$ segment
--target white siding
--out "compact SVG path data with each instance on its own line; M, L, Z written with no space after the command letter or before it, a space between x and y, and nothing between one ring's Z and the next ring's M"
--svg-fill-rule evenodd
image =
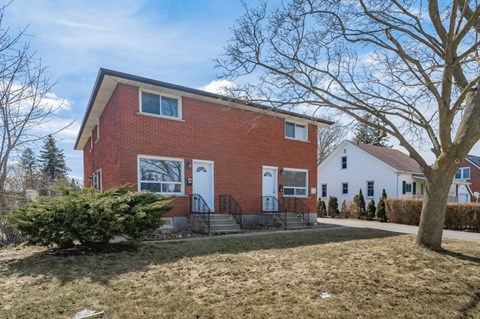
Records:
M320 166L318 172L318 196L322 197L322 184L327 184L327 197L322 199L328 199L329 196L337 196L340 206L343 200L350 201L357 194L361 188L367 202L372 198L377 202L381 195L382 189L386 190L388 196L392 198L397 196L397 176L393 169L386 164L369 154L348 142L344 142L327 161L327 162ZM374 181L374 197L367 197L367 181ZM349 190L348 195L342 194L342 183L348 182ZM342 170L342 157L347 155L347 168ZM399 192L401 192L401 181L400 184Z

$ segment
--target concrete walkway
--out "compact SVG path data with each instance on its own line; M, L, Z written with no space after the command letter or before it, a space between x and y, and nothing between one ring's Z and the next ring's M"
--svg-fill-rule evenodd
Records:
M369 228L389 231L408 234L417 234L418 230L418 226L405 225L401 224L389 223L384 223L380 222L351 219L320 218L318 220L319 223L338 225L350 227L365 228ZM443 230L443 238L471 241L480 243L480 233L473 233L469 232L448 230Z

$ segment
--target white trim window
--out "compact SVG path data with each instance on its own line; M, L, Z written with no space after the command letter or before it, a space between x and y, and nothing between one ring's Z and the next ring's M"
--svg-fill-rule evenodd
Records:
M99 140L100 136L99 124L98 123L95 127L95 134L96 136L95 143Z
M342 194L344 195L348 195L348 190L349 186L348 188L348 183L342 183Z
M309 140L308 139L307 128L307 124L299 124L285 121L285 137L287 138L305 141Z
M287 169L285 168L283 172L284 178L284 183L283 192L284 196L289 197L289 196L294 197L308 197L308 170L298 169Z
M159 194L176 195L184 195L184 163L183 159L146 156L138 156L138 184L139 191L143 190Z
M374 197L374 181L367 181L367 197Z
M92 187L93 187L101 191L103 191L102 178L102 170L100 169L98 169L94 171L92 175Z
M182 118L181 106L181 102L180 98L176 97L162 95L157 93L140 90L140 112L145 114L149 114L167 118L180 119Z
M457 179L469 180L471 178L471 174L470 167L461 167L456 173L454 178Z
M327 184L322 184L321 187L321 194L322 196L320 197L325 198L327 197Z

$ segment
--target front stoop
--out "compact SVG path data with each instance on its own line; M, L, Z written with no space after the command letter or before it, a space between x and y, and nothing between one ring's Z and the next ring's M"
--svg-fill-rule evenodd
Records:
M286 229L305 229L309 227L307 223L306 222L302 220L302 216L297 214L298 213L287 213L287 225ZM276 214L272 214L272 216L275 222L283 227L284 227L284 223Z
M241 232L240 226L236 221L234 217L228 214L220 214L210 213L210 234L231 233L237 233ZM206 223L200 214L191 214L191 230L194 232L204 233L208 233L208 227Z

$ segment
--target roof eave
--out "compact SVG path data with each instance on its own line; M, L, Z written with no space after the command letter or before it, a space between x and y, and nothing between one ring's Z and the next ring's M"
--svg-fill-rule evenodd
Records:
M168 89L205 97L213 99L237 104L280 114L313 122L320 126L321 124L326 125L331 125L335 123L332 121L326 120L281 109L276 109L263 105L221 95L187 87L177 85L152 79L103 68L100 68L84 117L73 149L78 150L84 149L79 147L79 143L83 133L99 91L105 76L110 76L138 82L161 87Z

